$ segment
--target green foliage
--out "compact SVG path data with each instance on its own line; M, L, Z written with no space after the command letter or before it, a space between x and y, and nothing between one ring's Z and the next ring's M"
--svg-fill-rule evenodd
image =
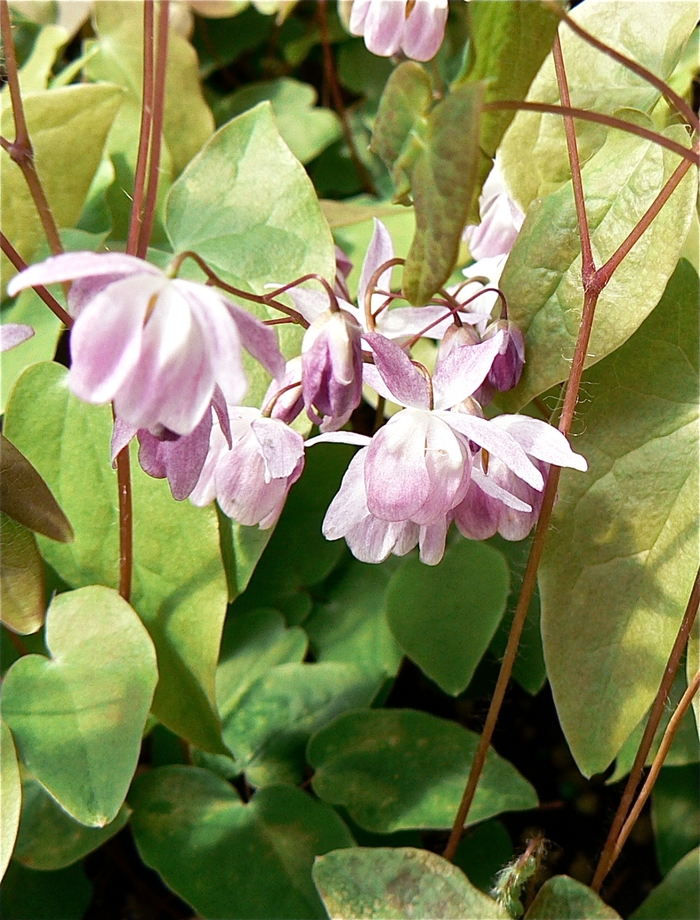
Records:
M496 550L479 542L460 540L449 547L442 561L435 567L426 567L415 558L406 559L391 578L386 597L387 617L392 633L406 654L420 666L422 670L446 692L455 696L465 690L490 642L504 612L508 593L508 570L503 556Z
M163 767L137 778L129 800L133 808L132 825L136 843L145 862L157 870L166 882L201 915L250 920L279 917L307 919L324 917L323 908L312 883L311 868L315 856L354 844L348 831L332 809L313 800L296 788L279 784L262 789L245 805L230 784L206 771L191 767Z
M619 920L619 914L604 903L596 893L581 883L562 874L548 880L539 891L526 914L524 920L579 920L584 917L590 920Z
M472 885L459 869L437 855L424 850L409 848L355 848L334 852L316 859L313 871L314 879L329 915L340 920L387 920L398 917L438 917L447 920L506 920L509 915L492 900Z
M2 908L4 920L82 920L91 898L91 887L81 865L76 865L53 872L38 871L27 869L18 862L13 860L9 867L3 883L2 892Z
M446 828L452 825L478 741L478 736L456 724L425 713L409 710L364 710L341 716L311 739L307 752L308 759L316 769L313 782L314 791L325 801L346 807L354 821L370 831L385 833L414 828ZM470 815L470 824L506 811L533 808L538 803L534 790L509 763L490 750Z
M3 719L0 723L0 765L2 773L2 782L0 788L0 879L4 876L14 847L19 825L22 800L22 792L19 767L11 732Z
M663 874L667 874L680 859L700 844L700 769L696 763L678 767L667 766L662 769L654 787L652 799L652 818L659 868Z
M2 623L17 633L26 634L36 632L44 623L45 605L44 564L33 533L4 512L0 512L0 582Z
M604 770L653 701L681 620L697 566L697 445L698 277L687 262L680 262L657 309L627 344L586 374L586 391L595 395L592 402L580 405L576 448L589 460L587 477L563 474L557 506L540 573L543 636L547 669L563 729L580 769L587 775Z
M670 871L666 877L651 893L644 902L631 916L630 920L695 920L700 906L700 877L698 873L698 860L700 856L700 849L696 848L690 852Z
M12 731L21 756L36 778L77 822L100 828L114 820L123 802L137 764L143 728L149 710L157 678L154 648L146 631L133 609L110 588L95 585L55 597L47 615L46 640L52 658L28 654L14 663L5 676L2 697L4 717Z

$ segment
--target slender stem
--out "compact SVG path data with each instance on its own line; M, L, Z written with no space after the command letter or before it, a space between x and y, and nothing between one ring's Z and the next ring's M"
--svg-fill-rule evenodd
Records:
M615 851L621 830L625 822L636 790L639 784L646 760L659 725L684 651L697 616L700 599L700 569L696 575L683 619L669 656L665 670L650 713L644 733L599 861L591 886L595 892L599 890L617 855Z
M630 812L626 821L619 834L609 861L608 871L617 859L629 835L653 789L659 774L681 722L700 686L700 671L698 671L689 684L669 722L648 775L636 801Z
M153 78L154 58L154 0L144 0L143 39L143 67L142 104L139 143L135 172L133 197L126 251L129 254L136 255L143 217L143 204L146 173L153 115L153 96L154 82Z
M331 93L335 107L340 117L344 138L364 191L376 197L377 191L371 176L360 157L355 142L340 88L338 83L328 27L326 6L327 0L318 0L318 19L322 42L325 74Z
M574 121L571 116L564 116L564 123L568 154L571 165L572 180L582 254L582 277L586 285L596 270L592 249L587 213L583 188L580 160L576 137ZM570 96L560 39L557 32L554 39L553 50L553 57L558 85L562 102L565 107L570 108Z
M4 50L7 79L12 103L15 132L15 140L11 143L3 138L2 145L22 172L36 207L50 248L53 254L58 254L64 251L53 215L34 163L34 155L23 107L8 1L0 0L0 31Z
M35 292L54 313L68 328L72 327L74 320L44 286L38 285L33 287ZM4 233L0 232L0 247L3 253L18 271L23 271L29 266L20 256L6 237Z
M582 120L604 125L608 127L621 130L635 135L668 149L694 164L697 162L697 156L688 148L656 132L636 124L603 114L575 107L534 102L507 100L500 100L483 104L483 111L517 110L537 112L547 114L567 115Z
M581 38L588 43L642 78L659 90L686 120L695 131L700 131L700 120L690 105L667 84L653 72L637 62L604 43L582 27L557 3L550 0L543 0L546 6L557 16L562 20Z
M158 39L153 96L153 110L151 128L151 138L147 188L143 220L140 230L137 256L145 258L147 252L155 216L162 144L162 137L165 105L169 28L169 0L160 0L158 16Z
M120 549L119 572L119 593L126 601L130 602L132 584L133 562L133 517L129 446L127 445L117 454L116 461L119 502L119 523Z

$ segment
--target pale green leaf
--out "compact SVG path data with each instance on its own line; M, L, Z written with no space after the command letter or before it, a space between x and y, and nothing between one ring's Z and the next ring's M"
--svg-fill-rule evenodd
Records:
M508 920L509 916L497 903L473 886L458 868L434 853L414 848L356 848L331 852L314 860L313 877L329 915L336 920L419 920L423 918L440 918L444 920Z
M586 374L584 388L592 400L579 405L575 448L588 459L588 474L565 470L539 575L542 609L542 626L547 669L563 730L580 769L588 776L606 768L651 704L656 693L686 605L698 565L697 514L698 404L698 276L684 260L678 267L659 306L626 345Z
M157 680L155 650L146 630L133 609L112 589L96 585L56 596L47 614L46 639L52 658L28 654L14 663L5 676L2 698L4 716L13 733L19 753L31 772L75 819L86 825L102 827L114 820L122 804L137 765L143 730Z
M25 635L33 633L40 629L44 621L45 610L44 565L33 533L4 512L0 512L0 610L2 623L15 632Z
M526 914L524 920L585 920L620 920L620 915L602 901L596 893L582 883L564 875L558 875L546 881L537 894Z
M0 793L0 879L4 876L14 848L19 826L22 796L19 766L11 732L4 720L0 724L0 766L1 770Z
M676 0L660 4L640 3L635 0L587 0L572 11L572 18L601 40L645 66L664 80L671 75L698 20L698 8L696 0ZM500 146L499 157L509 186L519 204L525 209L535 198L547 196L570 179L570 171L563 122L559 116L519 112ZM650 113L660 97L659 91L644 79L589 45L562 23L559 31L573 106L592 109L612 116L622 107ZM553 60L550 54L533 82L527 100L559 105L560 100ZM576 125L578 147L582 161L586 162L603 144L611 129L594 123L578 121Z

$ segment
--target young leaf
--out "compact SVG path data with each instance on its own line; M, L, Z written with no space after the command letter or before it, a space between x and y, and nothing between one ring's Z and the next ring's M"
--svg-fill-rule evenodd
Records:
M508 920L509 916L497 903L473 886L458 868L432 852L411 848L356 848L340 850L316 858L313 869L313 877L329 916L342 920L392 920L397 917L438 918L445 920Z
M508 595L509 572L502 554L487 545L474 541L460 540L449 547L441 563L434 567L427 567L414 558L404 561L391 578L386 597L387 617L392 633L407 655L447 693L456 696L466 689L480 660L486 651L504 612Z
M1 771L0 794L0 879L4 876L14 848L19 826L22 797L22 792L19 768L16 752L11 732L3 719L0 723L0 765Z
M650 69L658 76L667 81L678 62L686 42L696 26L698 17L697 2L684 0L657 5L629 0L587 0L572 11L572 18L603 41ZM537 198L546 197L571 178L563 121L560 117L519 111L504 139L498 154L511 192L524 210ZM561 24L560 36L573 107L592 108L603 114L614 115L623 107L649 113L661 96L659 91L644 79L582 40L567 25ZM550 55L533 82L527 97L529 101L560 104L559 93L553 60ZM577 146L584 164L604 143L611 129L590 122L576 121Z
M456 813L478 741L478 736L454 723L414 710L363 710L342 715L311 738L307 751L308 760L316 769L313 784L315 792L325 801L346 807L354 821L368 830L383 833L415 828L450 828ZM534 808L538 802L535 790L510 764L490 750L470 815L470 824L506 811Z
M25 527L59 542L72 542L73 532L70 523L61 509L47 485L36 470L23 454L4 435L0 434L0 509Z
M126 825L131 810L123 804L114 820L104 827L88 827L75 821L48 793L38 781L31 777L24 777L22 784L22 810L19 833L13 856L27 868L46 871L64 868L77 862L108 840Z
M151 640L135 612L114 590L96 585L56 596L47 614L46 641L52 655L50 660L38 655L23 656L7 672L3 687L3 712L25 764L70 815L83 824L101 828L116 818L137 765L143 730L157 680L155 653Z
M297 918L324 918L323 907L312 883L311 870L314 856L354 844L349 832L335 812L294 787L278 785L259 790L247 805L242 803L232 785L211 773L198 768L173 766L156 769L136 779L129 800L133 808L132 825L136 843L144 861L158 872L168 884L201 915L236 920L267 920L272 917Z
M221 560L215 512L173 500L166 482L151 479L139 468L135 449L132 456L134 532L134 587L132 601L151 634L157 650L160 677L154 701L154 713L166 726L201 748L226 753L220 739L220 724L215 701L215 672L228 592ZM116 476L110 464L111 413L108 407L91 406L72 396L65 383L66 369L46 362L29 368L17 384L7 411L5 432L37 468L65 510L75 529L75 542L63 545L39 538L45 559L71 587L97 583L118 586L118 498Z
M579 920L584 917L588 920L620 920L620 915L602 901L598 895L585 885L565 875L558 875L546 881L536 896L525 915L524 920Z
M569 375L583 304L580 245L571 182L559 190L533 205L503 271L501 286L509 304L509 318L518 324L526 338L526 363L519 385L501 398L501 406L512 412ZM658 216L622 262L598 300L586 364L592 365L622 345L656 306L675 267L696 206L697 170L691 170ZM594 256L599 267L616 251L640 220L680 161L677 155L635 136L612 131L604 145L582 169ZM687 131L677 125L666 132L680 143L687 143Z
M45 604L44 564L33 533L4 513L0 512L0 590L1 594L0 615L3 624L17 633L24 635L33 633L40 629L44 622Z
M560 721L576 761L586 776L605 770L653 701L684 611L698 566L697 545L698 277L688 263L681 260L658 307L625 346L586 374L584 389L593 399L579 406L577 449L590 465L587 475L563 473L551 528L539 574L545 658Z

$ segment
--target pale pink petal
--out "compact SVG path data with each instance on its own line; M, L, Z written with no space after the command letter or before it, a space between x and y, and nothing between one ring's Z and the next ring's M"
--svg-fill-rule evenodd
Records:
M426 501L418 511L411 515L412 520L421 525L432 525L445 516L457 504L463 499L469 484L471 465L471 452L467 441L453 431L451 427L430 413L425 440L425 465L430 479L431 485Z
M420 528L419 544L420 548L420 559L424 564L433 566L438 564L443 557L445 550L445 546L447 534L451 521L446 517L442 517L432 524Z
M396 53L401 47L401 41L405 24L405 0L372 0L364 22L364 37L367 48L373 53L380 56L390 56Z
M231 312L236 323L243 347L275 378L283 374L285 366L285 360L280 351L276 334L272 327L266 326L263 322L241 307L224 298L225 302Z
M94 298L76 320L71 336L72 363L68 378L69 387L79 398L92 403L105 403L111 400L130 375L140 359L144 324L151 299L157 296L168 282L162 274L152 276L140 274L113 283ZM140 420L121 416L126 421L141 428Z
M425 458L426 439L430 416L426 411L407 409L390 418L388 423L375 434L369 447L365 467L365 474L368 510L375 516L387 521L409 521L422 508L430 494L431 482Z
M470 487L464 499L453 511L453 517L456 525L462 534L469 539L478 540L485 540L495 535L498 529L500 510L500 504L485 493L479 486L476 478L470 483Z
M156 478L167 478L173 497L177 500L182 500L191 494L198 482L208 454L212 424L211 412L207 411L199 424L190 435L165 438L158 438L145 430L139 431L139 462L144 471Z
M525 451L529 455L550 464L573 468L583 472L588 469L586 459L573 451L564 435L546 422L521 415L503 415L493 421L515 438Z
M374 355L376 367L392 394L392 400L402 405L425 409L430 408L430 390L425 378L411 361L407 354L397 345L384 337L375 333L367 333L362 337L369 345Z
M133 276L137 274L151 274L164 278L163 271L141 259L120 253L97 253L86 251L58 254L47 259L22 271L11 280L7 288L8 295L12 297L21 290L29 287L103 275L111 275L120 277Z
M110 447L112 464L117 456L123 448L127 446L136 435L139 430L135 427L130 425L118 417L114 419L113 430Z
M34 330L30 325L13 323L7 323L0 325L0 353L15 347L34 336Z
M494 479L484 473L474 465L471 475L472 479L476 486L488 496L507 506L512 508L517 511L526 512L532 511L532 506L514 495L510 492L498 485Z
M439 365L433 378L435 409L445 409L450 408L473 394L487 376L494 359L498 354L503 338L503 333L499 332L492 338L482 344L457 346Z
M365 463L367 452L366 448L357 452L352 459L345 473L339 490L331 502L325 515L322 527L322 534L329 540L335 540L341 538L353 527L360 523L368 513L366 501L365 482Z
M448 12L447 0L416 0L404 27L401 48L408 57L418 61L427 61L433 58L439 49L443 39Z
M266 482L273 478L283 478L291 476L304 454L304 443L301 435L277 419L261 417L252 422L252 430L259 444L266 468Z
M384 224L374 217L374 228L372 238L368 247L363 264L358 289L358 305L361 312L365 316L365 296L367 287L375 273L382 264L394 258L394 250L392 238ZM383 290L390 290L392 267L386 270L375 280L374 287Z
M316 319L329 309L329 297L327 293L316 290L310 290L296 287L290 289L286 292L292 301L294 307L309 323L313 323Z
M353 0L350 17L349 28L351 34L359 36L363 35L365 21L371 4L374 0Z
M370 436L348 431L335 431L321 434L309 439L305 443L306 447L310 447L319 443L341 443L363 447L368 445L371 441Z

